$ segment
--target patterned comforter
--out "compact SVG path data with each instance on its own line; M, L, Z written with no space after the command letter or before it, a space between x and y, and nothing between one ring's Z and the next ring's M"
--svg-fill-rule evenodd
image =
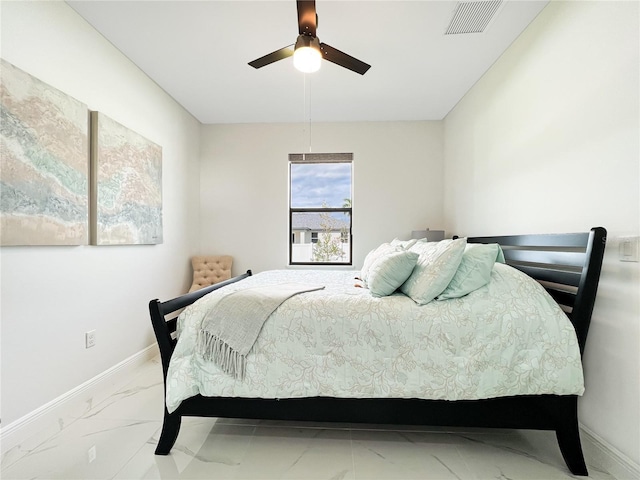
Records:
M267 271L208 294L184 310L178 319L178 341L168 370L166 402L170 413L184 400L199 393L205 396L288 398L321 396L363 398L391 397L457 400L533 394L581 395L584 390L580 353L574 329L564 313L537 282L507 265L496 263L489 284L464 297L433 302L419 306L403 294L397 293L387 297L375 298L365 288L355 288L357 271L299 270ZM244 380L237 380L194 353L197 333L209 307L227 293L254 286L291 281L324 285L324 290L300 294L285 301L268 319L248 356Z

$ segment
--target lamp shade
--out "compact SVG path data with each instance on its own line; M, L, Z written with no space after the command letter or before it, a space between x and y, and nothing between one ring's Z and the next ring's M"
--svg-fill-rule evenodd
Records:
M442 230L433 230L428 229L422 230L412 231L412 239L421 239L426 238L428 242L433 242L443 240L445 232Z

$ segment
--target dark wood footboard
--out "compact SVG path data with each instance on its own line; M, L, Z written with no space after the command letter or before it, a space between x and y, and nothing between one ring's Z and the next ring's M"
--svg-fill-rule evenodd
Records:
M165 379L173 351L175 347L176 341L173 335L176 330L177 320L177 313L187 306L211 292L244 279L252 275L251 269L244 274L230 279L190 293L185 294L170 300L163 302L157 299L151 300L149 304L150 317L162 359L163 373Z
M578 397L550 395L521 396L468 401L455 401L408 399L360 399L319 397L296 399L277 399L205 397L197 395L182 402L176 411L169 415L165 407L164 424L155 454L167 455L178 437L182 416L189 416L320 421L418 425L531 429L555 431L561 453L570 471L575 475L588 475L581 447L577 413ZM606 240L606 229L597 227L586 233L549 235L528 235L468 238L469 243L497 243L502 246L507 263L521 270L542 283L567 314L575 327L581 352L584 350L598 285ZM166 388L166 375L176 342L172 335L176 328L176 319L168 317L210 292L250 276L251 270L247 273L211 287L164 302L153 300L149 305L152 323L160 349Z
M177 313L207 294L223 287L242 280L252 275L251 269L244 274L210 286L175 298L164 302L157 299L150 301L149 305L150 317L160 352L163 371L163 380L166 394L166 379L170 361L177 341L174 337L177 325ZM170 414L167 410L165 402L163 425L160 438L155 453L161 455L167 455L175 443L180 429L182 413L176 412Z

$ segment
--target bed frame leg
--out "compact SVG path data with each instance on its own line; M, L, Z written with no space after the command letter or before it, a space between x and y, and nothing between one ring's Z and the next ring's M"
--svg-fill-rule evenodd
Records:
M169 454L177 439L181 424L181 419L180 415L170 414L165 410L163 425L161 433L155 453L157 455L167 455Z
M573 475L582 476L589 476L585 462L581 445L577 415L577 397L566 399L569 401L565 403L564 415L560 415L558 427L556 429L556 435L559 447L566 464Z
M556 430L556 435L561 452L566 463L569 469L573 475L584 476L588 476L588 472L583 455L578 430L576 425L575 431L568 431L564 429L560 430Z

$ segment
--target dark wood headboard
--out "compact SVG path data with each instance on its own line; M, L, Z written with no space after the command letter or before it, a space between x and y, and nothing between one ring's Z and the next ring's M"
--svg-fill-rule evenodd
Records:
M589 232L561 234L541 234L483 237L468 237L468 243L497 243L501 245L507 264L522 271L540 282L563 309L576 329L581 354L584 350L596 296L604 253L607 233L604 227L594 227Z

